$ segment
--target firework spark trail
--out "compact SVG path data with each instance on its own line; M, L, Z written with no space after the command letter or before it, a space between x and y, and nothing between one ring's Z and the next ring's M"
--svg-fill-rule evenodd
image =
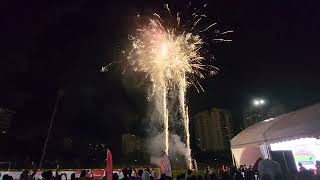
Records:
M190 169L194 168L192 166L192 158L191 153L190 140L189 125L189 121L188 106L186 106L186 110L185 113L186 111L185 118L186 118L185 123L185 129L184 127L186 138L187 154L187 164L189 168Z
M154 100L156 102L162 102L158 110L162 116L161 121L163 122L164 144L164 150L167 155L169 151L169 116L167 106L167 100L168 92L173 90L177 84L179 89L180 112L182 119L184 130L186 146L189 152L187 155L188 166L190 167L190 143L188 115L186 111L185 95L187 87L187 73L201 76L201 70L205 69L201 62L204 58L200 55L199 51L203 42L198 35L194 35L186 32L179 34L172 29L165 29L159 21L154 19L151 19L147 27L139 29L139 34L131 38L133 48L128 58L135 71L146 73L153 84Z
M182 75L182 76L178 83L179 83L179 95L180 111L182 118L183 127L185 136L185 141L186 145L187 153L186 163L189 169L192 169L192 164L191 151L190 142L189 123L188 108L185 101L187 86L187 81L185 75Z
M166 21L162 19L159 14L154 13L153 18L149 19L149 23L147 25L137 29L137 34L129 37L129 39L132 43L132 48L127 57L128 61L132 66L134 71L145 73L147 78L152 82L152 91L151 95L160 116L160 120L162 124L164 143L164 153L169 154L169 122L168 97L169 92L175 93L175 88L178 88L179 109L184 132L184 139L187 151L186 156L187 167L191 168L191 152L190 143L189 124L188 107L186 104L186 93L188 84L193 84L198 90L197 85L203 92L203 89L195 77L205 78L203 73L210 72L213 76L217 68L212 66L202 64L205 59L202 49L205 43L199 34L196 34L180 29L181 20L177 12L176 22L174 28L164 24ZM205 15L198 15L195 13L191 15L194 17L201 17L193 23L189 31L191 31L200 24ZM202 30L198 33L204 33L217 24L213 23ZM227 41L222 39L212 39L208 42L219 41ZM170 8L166 4L165 9L171 14ZM226 34L233 31L227 31L220 34Z
M167 106L167 88L165 84L166 83L163 83L162 88L163 95L162 98L163 118L163 122L164 128L163 126L164 138L164 142L165 147L164 151L168 156L169 152L169 122Z
M187 166L191 169L191 153L190 144L189 121L185 97L188 83L187 75L198 76L203 77L202 72L207 68L200 63L204 60L200 53L203 42L199 35L194 35L191 33L186 32L180 33L176 32L175 29L164 28L160 21L155 19L150 19L149 25L143 28L138 29L139 35L131 37L133 49L129 54L128 59L135 71L146 73L153 84L154 102L161 102L161 104L158 108L159 114L162 114L161 120L163 123L164 147L164 151L167 155L169 152L169 115L167 107L167 100L168 92L174 90L173 86L178 86L179 92L179 106L184 132L185 142L187 151L186 158ZM154 14L155 17L159 18L161 16Z
M206 28L200 31L200 32L204 32L211 28L212 27L218 23L214 23L212 24Z

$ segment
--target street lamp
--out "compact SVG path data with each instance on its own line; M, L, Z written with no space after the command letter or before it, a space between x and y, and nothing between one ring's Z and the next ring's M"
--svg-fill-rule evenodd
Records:
M264 105L266 102L264 99L260 98L257 98L253 100L253 105L257 107Z

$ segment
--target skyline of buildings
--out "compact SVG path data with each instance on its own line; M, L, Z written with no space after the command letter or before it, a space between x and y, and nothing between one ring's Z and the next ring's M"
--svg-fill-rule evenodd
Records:
M10 128L11 123L13 116L15 113L14 111L4 108L0 108L0 133L4 133L3 134L8 132Z

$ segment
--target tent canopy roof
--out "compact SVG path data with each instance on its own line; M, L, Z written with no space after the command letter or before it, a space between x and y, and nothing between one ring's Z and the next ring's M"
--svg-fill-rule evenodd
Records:
M231 148L238 148L250 145L255 145L265 143L272 143L289 140L306 137L319 137L320 133L320 104L316 104L311 106L279 116L275 118L268 119L261 122L255 124L247 128L242 131L231 140Z

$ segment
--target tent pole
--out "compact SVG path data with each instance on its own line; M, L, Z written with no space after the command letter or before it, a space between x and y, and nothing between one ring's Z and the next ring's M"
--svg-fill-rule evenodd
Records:
M270 146L267 142L266 144L267 148L268 156L269 159L272 159Z
M235 161L235 159L233 153L232 148L230 148L232 159L233 165L237 167L237 165Z

